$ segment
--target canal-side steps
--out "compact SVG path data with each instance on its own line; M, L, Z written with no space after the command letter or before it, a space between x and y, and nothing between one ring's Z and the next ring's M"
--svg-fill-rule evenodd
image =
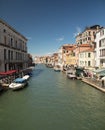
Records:
M82 81L97 89L105 93L105 88L102 87L102 85L101 81L97 81L91 78L87 78L86 77L82 78Z

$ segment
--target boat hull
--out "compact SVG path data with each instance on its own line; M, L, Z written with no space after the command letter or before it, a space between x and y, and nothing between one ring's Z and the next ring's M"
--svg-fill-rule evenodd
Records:
M77 79L77 76L74 74L67 74L67 77L70 79Z
M26 82L27 83L19 84L15 83L11 83L9 86L10 89L14 90L18 90L22 89L26 86L27 86L28 83Z
M25 78L18 78L14 80L14 82L9 85L9 88L13 90L18 90L24 88L28 83L26 79L25 80L26 76Z

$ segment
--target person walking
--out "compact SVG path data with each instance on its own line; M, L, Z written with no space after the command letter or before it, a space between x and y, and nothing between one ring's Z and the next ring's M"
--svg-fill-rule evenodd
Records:
M102 87L104 87L104 80L102 80Z

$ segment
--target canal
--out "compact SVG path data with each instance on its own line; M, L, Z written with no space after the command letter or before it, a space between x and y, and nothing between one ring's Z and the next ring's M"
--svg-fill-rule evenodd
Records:
M105 130L105 94L94 88L86 84L79 80L72 80L68 79L64 73L60 72L54 72L54 70L50 68L46 68L45 65L37 65L33 71L33 76L30 78L28 86L20 91L15 91L9 90L0 94L0 130Z

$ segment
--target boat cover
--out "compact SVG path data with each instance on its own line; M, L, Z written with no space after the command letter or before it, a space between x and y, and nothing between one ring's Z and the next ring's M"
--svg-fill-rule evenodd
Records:
M26 79L21 78L17 78L13 81L17 83L22 83L26 81Z

